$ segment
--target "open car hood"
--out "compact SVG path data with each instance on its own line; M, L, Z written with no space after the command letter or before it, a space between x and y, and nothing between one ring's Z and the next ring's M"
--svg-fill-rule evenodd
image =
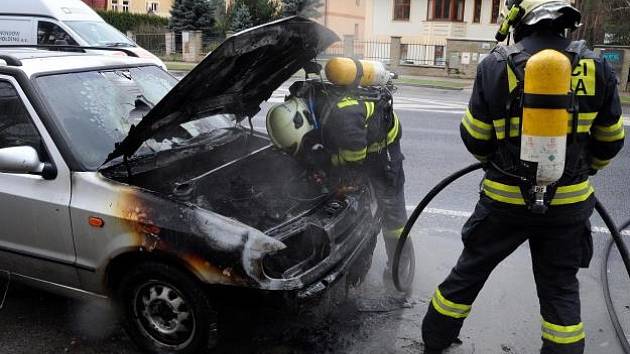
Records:
M336 34L327 28L313 21L300 17L290 17L246 30L227 39L200 63L169 92L137 125L132 127L127 137L119 143L108 157L106 162L118 157L133 155L143 142L172 127L207 116L218 114L233 114L239 119L254 116L260 109L260 104L270 98L272 94L278 87L330 45L339 40Z

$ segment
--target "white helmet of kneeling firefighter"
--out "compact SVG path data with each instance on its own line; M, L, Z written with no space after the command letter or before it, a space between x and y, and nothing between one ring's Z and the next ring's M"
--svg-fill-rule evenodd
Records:
M505 0L501 8L499 20L500 27L496 35L497 41L501 42L505 40L509 35L510 28L514 28L516 37L519 30L529 26L540 25L545 23L554 29L561 31L565 29L574 30L578 28L581 24L581 14L579 10L572 6L570 0Z
M284 102L273 106L268 112L266 120L266 126L268 134L274 146L287 152L295 156L299 153L304 136L315 128L312 121L311 114L304 100L296 97L291 97Z

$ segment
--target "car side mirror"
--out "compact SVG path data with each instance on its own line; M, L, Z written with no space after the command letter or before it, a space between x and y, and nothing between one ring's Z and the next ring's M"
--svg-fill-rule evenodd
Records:
M57 174L56 168L51 163L44 163L40 161L37 151L32 146L19 146L15 147L0 148L0 172L4 173L25 174L35 174L40 175L45 179L54 179Z

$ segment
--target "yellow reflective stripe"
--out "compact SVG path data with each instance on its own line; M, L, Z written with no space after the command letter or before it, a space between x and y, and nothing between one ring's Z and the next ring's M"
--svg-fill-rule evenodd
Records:
M435 310L441 314L449 317L456 318L466 318L469 314L471 309L471 305L458 304L451 301L445 298L442 294L438 288L436 290L432 299L432 304Z
M394 124L392 128L388 132L387 138L379 142L375 142L369 145L367 149L367 153L375 153L379 152L383 149L388 145L394 143L399 134L400 130L400 122L396 113L394 113Z
M558 187L554 196L551 202L551 205L563 205L576 203L585 201L594 193L594 189L591 184L589 180L574 185L564 186Z
M597 116L598 112L592 112L590 113L579 113L578 120L578 133L589 133L591 129L593 122ZM568 133L572 133L573 125L573 117L571 114L568 121Z
M494 200L506 203L518 205L526 205L525 201L522 196L519 186L506 185L486 179L483 182L482 189L485 195ZM563 205L577 203L585 201L595 192L589 180L588 180L578 184L558 187L550 205Z
M515 74L512 69L509 65L507 65L508 79L509 87L509 91L510 93L517 87L518 81Z
M509 137L516 137L520 136L520 117L510 117L510 128ZM493 124L496 132L497 139L502 140L505 138L505 121L503 118L498 120L493 120Z
M349 162L358 162L364 160L367 156L367 147L362 149L356 150L350 150L340 149L339 152L339 158L344 161Z
M493 125L484 122L473 117L469 109L467 109L465 114L462 120L462 124L463 124L469 134L476 139L481 140L490 140L493 128Z
M386 147L388 141L384 140L380 142L376 142L372 144L368 147L368 153L375 153L380 151Z
M601 160L593 157L592 160L591 167L596 168L594 169L600 170L604 168L610 164L611 160Z
M482 188L484 193L485 194L492 199L502 202L512 204L521 205L525 205L525 201L522 196L519 186L513 186L507 185L489 180L488 179L484 179Z
M367 101L365 102L366 110L366 120L369 120L373 115L375 110L375 106L374 102Z
M597 125L593 126L593 136L596 140L604 142L612 142L624 139L625 136L624 123L623 117L620 117L618 121L614 124L610 126L603 126Z
M384 236L386 237L393 238L400 238L401 235L404 229L404 226L393 230L387 230L384 232Z
M400 122L396 113L394 113L394 124L393 126L388 133L387 138L387 144L392 144L398 136L400 128Z
M581 321L578 325L564 326L556 325L548 322L543 319L542 322L542 337L550 341L560 344L570 344L578 342L585 338L585 332L583 323Z
M337 103L337 107L340 108L346 108L346 107L358 105L359 103L357 100L349 98L346 98Z

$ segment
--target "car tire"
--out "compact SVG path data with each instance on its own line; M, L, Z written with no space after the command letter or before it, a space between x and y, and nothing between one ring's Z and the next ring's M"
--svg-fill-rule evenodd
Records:
M153 353L185 354L207 352L216 344L217 332L217 316L199 282L189 274L169 265L158 263L144 263L135 267L122 278L116 291L118 304L122 313L124 327L131 338L144 352Z

